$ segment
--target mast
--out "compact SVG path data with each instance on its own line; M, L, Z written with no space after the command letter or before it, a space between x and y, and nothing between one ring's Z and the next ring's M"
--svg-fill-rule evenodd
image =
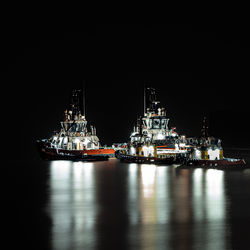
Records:
M208 136L208 130L207 119L205 115L202 122L201 136L204 138L207 138Z
M85 85L85 81L83 81L83 89L82 93L83 97L83 116L86 117L85 108L85 89L86 89Z
M145 82L144 84L144 115L146 112L146 91L145 93L146 89L145 91L146 87L145 89Z

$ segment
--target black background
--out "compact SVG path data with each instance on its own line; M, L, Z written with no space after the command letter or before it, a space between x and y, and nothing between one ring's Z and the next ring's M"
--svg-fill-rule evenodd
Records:
M171 127L177 127L177 132L191 136L199 135L203 114L209 117L210 133L221 138L225 147L249 147L249 31L248 24L216 24L212 25L176 24L87 24L76 30L54 24L46 24L36 23L31 20L26 23L19 19L14 19L10 22L11 17L1 23L0 38L1 125L1 145L5 148L2 158L8 163L2 164L2 206L4 210L1 222L5 233L4 238L10 248L14 245L13 249L23 246L32 249L50 249L52 221L44 211L50 191L47 183L49 179L49 167L43 161L35 161L29 164L28 159L37 159L38 155L35 146L35 139L50 137L54 129L59 129L59 123L68 104L72 88L81 88L84 81L87 85L86 108L88 123L95 125L102 144L127 141L137 117L143 111L143 85L147 83L156 87L159 99L167 111ZM245 233L249 227L249 216L238 211L240 207L232 200L231 204L232 216L232 245L243 248L248 239ZM239 199L246 197L240 195L242 190L248 190L247 185L237 188L240 181L236 176L230 187L235 187L233 195ZM17 160L17 164L11 164L11 160Z
M159 99L167 111L171 127L176 127L177 132L191 136L199 136L202 118L205 114L209 117L210 133L221 138L225 146L238 147L249 147L249 54L248 25L236 25L223 24L210 25L176 24L109 24L83 25L77 31L52 25L37 25L16 22L2 28L1 33L0 79L1 83L2 121L6 148L15 149L15 156L19 158L36 157L35 139L50 137L55 129L59 129L64 110L68 106L71 90L86 84L86 114L88 123L96 126L101 143L110 145L114 142L126 142L138 115L142 115L143 105L143 85L146 83L156 87Z

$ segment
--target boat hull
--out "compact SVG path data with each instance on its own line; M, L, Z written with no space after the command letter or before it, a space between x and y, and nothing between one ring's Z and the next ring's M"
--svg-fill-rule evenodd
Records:
M221 169L243 169L248 168L244 159L240 159L224 158L226 159L218 160L199 160L191 159L187 160L184 166L189 167L212 168Z
M86 150L72 150L60 149L52 148L50 144L50 143L47 142L42 140L38 140L37 143L38 151L42 159L47 160L64 160L85 161L102 161L107 160L111 157L114 157L115 151L114 149L109 149L105 148Z
M167 165L178 164L182 164L184 160L185 159L181 156L177 157L173 156L170 156L165 158L151 157L137 156L124 154L120 151L116 151L115 155L117 159L118 159L123 162L132 163L137 163L154 164L158 165L163 164Z

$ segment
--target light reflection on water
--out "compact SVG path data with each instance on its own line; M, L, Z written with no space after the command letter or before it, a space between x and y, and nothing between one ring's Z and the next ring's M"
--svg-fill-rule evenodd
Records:
M50 202L48 208L48 212L53 222L52 235L52 241L53 249L136 249L227 249L227 242L230 236L227 219L227 207L225 189L225 175L224 171L198 169L190 170L179 170L170 166L159 166L143 164L125 164L113 159L106 162L88 163L64 161L52 161L50 168Z
M51 164L51 176L50 178L51 182L50 186L51 190L50 195L50 213L53 221L52 236L52 242L55 249L72 249L72 244L76 246L85 246L85 240L83 236L87 237L90 241L94 241L94 236L91 232L95 222L96 215L95 194L94 195L95 190L93 174L93 170L94 166L93 163L86 163L66 161L53 161Z

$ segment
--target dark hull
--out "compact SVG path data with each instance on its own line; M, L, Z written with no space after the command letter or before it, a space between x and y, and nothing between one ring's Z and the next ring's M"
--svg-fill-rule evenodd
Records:
M107 155L102 153L106 151L100 150L89 150L91 154L89 154L85 153L88 151L76 150L68 150L58 149L50 147L50 144L45 141L39 140L38 139L37 144L38 151L42 159L47 160L63 160L84 161L104 161L113 156L115 155L109 152L111 151L107 151Z
M185 164L181 167L186 168L194 167L199 168L204 168L223 169L235 169L235 170L239 169L243 169L248 168L244 160L245 159L231 159L213 160L198 160L190 159L192 160L187 160Z
M156 164L158 165L163 164L167 165L178 164L182 164L184 160L184 158L180 156L181 157L168 156L170 157L165 158L151 157L135 156L123 154L122 152L118 151L116 151L115 155L117 159L118 159L123 162L130 163L139 163L152 164Z

